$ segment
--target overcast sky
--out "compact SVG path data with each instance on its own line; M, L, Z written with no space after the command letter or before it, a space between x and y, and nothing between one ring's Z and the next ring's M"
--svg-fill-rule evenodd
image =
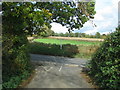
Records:
M115 29L118 25L118 3L120 0L96 0L96 4L95 7L96 13L94 17L95 17L93 21L97 26L98 27L93 27L90 21L89 21L84 24L84 28L83 26L80 30L76 30L73 32L83 32L89 34L95 34L96 32L100 32L102 34L106 34L114 31ZM68 32L68 29L59 24L55 23L50 24L52 25L52 30L53 30L58 33L62 32L63 33Z

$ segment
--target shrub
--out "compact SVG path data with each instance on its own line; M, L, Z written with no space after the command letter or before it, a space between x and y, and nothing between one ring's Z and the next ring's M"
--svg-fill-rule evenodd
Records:
M30 50L30 53L37 54L50 55L61 56L70 57L85 58L91 58L91 56L96 50L100 45L87 45L89 46L85 45L78 45L64 44L62 45L62 49L61 49L59 44L54 44L48 43L50 44L38 42L30 42L29 46Z
M2 84L3 88L15 88L19 85L23 78L24 80L28 75L29 77L31 69L30 67L29 56L27 48L28 47L27 43L28 45L27 39L24 35L20 36L15 35L14 37L14 35L4 34L3 37L3 45L2 54L3 52L2 59L3 59L2 62L2 70L3 68L2 74L3 82Z
M109 89L120 89L120 85L119 87L120 83L120 29L118 29L113 33L111 33L101 46L93 56L91 61L90 64L91 71L90 72L90 76L91 74L97 84L102 88Z
M78 49L79 48L75 45L65 44L62 46L62 49L60 49L60 45L54 44L50 44L35 42L31 43L30 43L29 47L30 49L30 53L37 54L53 55L57 56L61 56L72 57L77 53L79 52Z

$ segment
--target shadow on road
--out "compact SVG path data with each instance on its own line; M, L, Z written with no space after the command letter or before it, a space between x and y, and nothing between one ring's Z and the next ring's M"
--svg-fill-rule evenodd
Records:
M76 58L72 58L64 57L56 56L42 55L34 54L30 54L31 58L32 63L33 62L38 62L36 63L40 62L38 63L44 63L45 65L45 63L49 64L53 63L58 64L69 64L80 65L78 66L82 65L86 65L84 64L89 63L89 60L85 59Z

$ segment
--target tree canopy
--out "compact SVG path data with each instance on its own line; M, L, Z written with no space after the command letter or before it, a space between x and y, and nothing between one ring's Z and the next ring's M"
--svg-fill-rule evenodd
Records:
M11 29L8 31L12 32L13 30L18 31L15 33L23 33L32 34L33 32L38 33L39 31L38 29L43 27L44 24L50 28L51 27L50 24L52 22L56 22L61 24L64 26L65 26L71 30L75 29L79 29L84 26L82 25L90 19L92 19L94 14L95 14L94 7L95 9L95 2L77 2L79 3L71 2L34 2L36 3L30 2L3 2L2 5L3 9L2 7L3 25L3 27L7 29L7 28Z

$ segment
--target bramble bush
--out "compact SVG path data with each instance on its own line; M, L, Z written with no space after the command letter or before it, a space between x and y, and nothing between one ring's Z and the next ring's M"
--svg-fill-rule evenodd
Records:
M111 89L120 89L120 28L117 28L115 32L111 33L101 46L93 56L91 61L90 64L91 71L89 73L93 78L95 82L100 88Z

